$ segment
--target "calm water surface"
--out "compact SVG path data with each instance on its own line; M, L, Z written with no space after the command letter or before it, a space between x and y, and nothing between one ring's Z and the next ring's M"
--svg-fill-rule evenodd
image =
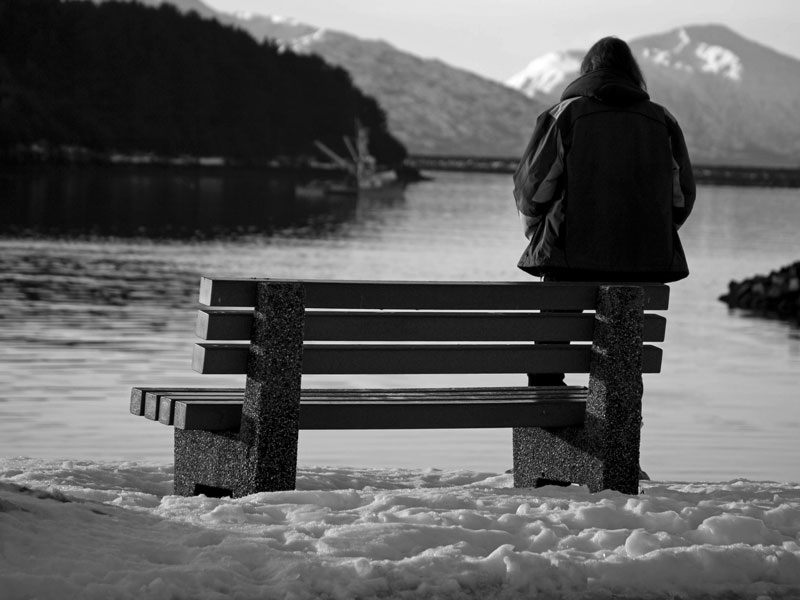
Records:
M299 204L286 200L284 188L251 173L145 173L130 171L104 174L27 171L1 174L0 186L0 456L172 461L171 429L127 414L130 387L138 385L243 385L243 377L197 375L190 370L199 275L357 279L526 280L514 265L524 245L506 176L436 174L436 180L409 186L404 192L347 200ZM790 324L730 312L717 299L730 280L766 272L800 259L800 191L788 190L701 187L696 211L681 233L693 273L688 280L673 285L662 374L645 376L642 465L656 479L689 480L767 479L800 481L800 331ZM462 468L501 471L511 467L511 436L508 430L407 432L301 432L300 461L304 464ZM306 380L312 386L522 384L522 376L438 377L315 377ZM570 383L586 383L577 375Z

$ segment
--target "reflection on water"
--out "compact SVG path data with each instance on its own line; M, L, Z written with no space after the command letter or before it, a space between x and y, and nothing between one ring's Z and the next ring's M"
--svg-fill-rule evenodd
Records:
M295 198L293 176L286 172L241 168L213 169L115 166L101 169L89 166L33 167L0 167L0 233L64 235L78 235L162 238L204 238L267 232L289 227L315 235L353 218L357 203L354 197L342 196L317 199ZM402 198L402 190L396 188L393 194L383 194L384 200Z
M239 376L199 376L190 370L199 275L359 279L527 280L514 266L523 246L508 177L437 173L436 180L410 186L402 193L310 204L265 200L270 185L251 173L182 173L172 179L159 172L153 179L122 169L104 184L66 168L59 175L31 172L3 180L0 246L0 455L171 460L172 438L169 428L126 415L131 385L241 386ZM788 324L732 314L715 298L726 289L728 280L766 271L797 259L800 204L797 190L701 188L696 212L682 232L693 276L673 286L662 374L645 376L643 465L654 477L673 479L800 479L799 441L800 334ZM306 464L463 467L501 471L511 466L510 432L492 430L477 432L301 432L300 461ZM307 377L307 385L518 385L518 376L422 377L409 381L397 376L351 377ZM31 208L16 196L23 188L31 191ZM88 200L79 191L89 189L106 190Z

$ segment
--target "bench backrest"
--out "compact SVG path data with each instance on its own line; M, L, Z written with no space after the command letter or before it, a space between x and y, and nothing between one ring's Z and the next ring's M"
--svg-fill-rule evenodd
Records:
M600 284L594 283L487 282L404 282L296 281L260 279L202 279L200 301L205 307L198 312L197 335L206 341L195 346L193 366L200 373L247 374L251 340L258 335L253 324L267 315L279 316L259 300L259 286L289 287L302 299L302 373L307 374L380 374L589 372L595 327L595 314L595 310ZM668 309L669 287L661 284L635 284L644 290L644 311ZM663 342L666 323L664 316L644 313L642 333L643 342ZM662 350L649 344L642 345L642 373L660 372ZM544 342L573 342L550 345Z

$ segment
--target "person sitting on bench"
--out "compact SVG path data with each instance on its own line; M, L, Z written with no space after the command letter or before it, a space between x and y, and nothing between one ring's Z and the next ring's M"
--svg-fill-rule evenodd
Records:
M513 193L528 244L517 267L546 281L673 282L689 276L687 261L677 233L693 209L696 193L691 164L681 128L668 110L650 100L644 78L628 44L616 37L604 37L593 45L582 60L580 76L566 87L560 102L538 116L534 132L513 177ZM530 374L529 385L563 385L564 374Z

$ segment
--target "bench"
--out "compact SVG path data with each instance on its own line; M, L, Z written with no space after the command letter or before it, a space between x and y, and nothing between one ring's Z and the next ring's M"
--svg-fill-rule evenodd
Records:
M534 487L544 481L579 483L594 491L612 489L631 494L638 493L642 374L660 372L662 350L645 342L664 341L666 318L647 311L668 309L669 287L663 284L408 282L369 282L202 278L196 332L203 341L194 348L193 368L200 373L246 375L244 388L133 388L130 412L174 428L175 494L241 497L256 492L295 489L298 429L513 428L513 474L515 487ZM588 386L361 389L314 389L301 386L303 374L459 374L516 373L524 383L526 373L589 373Z

